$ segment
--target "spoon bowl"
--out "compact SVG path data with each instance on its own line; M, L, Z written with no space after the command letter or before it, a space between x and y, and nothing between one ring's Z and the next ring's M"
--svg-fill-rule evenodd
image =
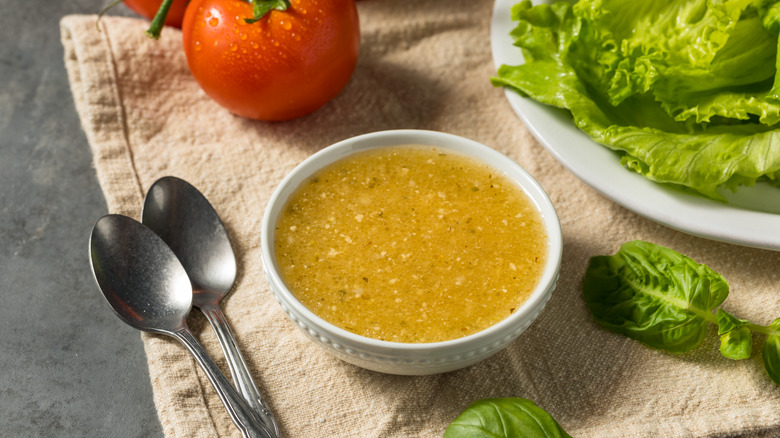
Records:
M126 323L139 330L166 334L181 328L191 308L192 300L192 290L187 273L174 254L163 245L155 244L152 233L139 233L138 227L128 226L129 222L121 216L108 216L96 222L90 240L92 269L95 279L115 313ZM123 263L113 263L120 259Z
M164 240L179 259L190 279L194 296L193 305L220 300L232 289L236 277L237 269L235 256L225 228L217 213L205 197L194 187L185 181L175 177L163 177L155 182L150 188L144 201L142 216L142 222Z

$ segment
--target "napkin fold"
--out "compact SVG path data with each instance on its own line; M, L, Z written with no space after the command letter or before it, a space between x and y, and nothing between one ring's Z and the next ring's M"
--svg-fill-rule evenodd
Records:
M105 16L96 29L96 16L67 16L61 20L61 35L73 98L94 157L95 170L110 212L139 218L144 191L159 177L172 174L189 181L205 194L224 220L237 254L239 274L235 288L222 305L252 374L278 420L285 437L436 437L470 402L489 397L526 397L547 410L574 437L714 437L780 433L780 390L763 371L758 341L752 359L734 362L720 356L714 329L700 348L685 354L662 353L600 328L591 319L582 298L581 283L590 256L614 253L623 242L640 238L673 248L722 273L732 286L725 310L763 325L780 316L778 253L705 240L658 225L618 206L575 178L536 142L507 103L502 90L491 87L489 77L494 74L489 41L492 1L452 2L448 0L369 0L358 3L362 32L360 59L351 81L338 97L310 116L284 123L264 123L235 117L210 100L190 77L182 50L180 31L166 27L159 42L144 37L145 21ZM425 377L401 377L372 372L341 362L307 340L285 316L269 291L261 267L259 226L269 196L282 177L307 156L336 141L372 131L402 128L440 130L467 137L499 150L525 167L548 192L560 216L565 241L559 285L543 313L522 336L494 357L460 371ZM182 346L166 337L143 334L155 404L167 437L240 437L204 374ZM188 319L192 330L227 374L227 368L213 332L198 311Z

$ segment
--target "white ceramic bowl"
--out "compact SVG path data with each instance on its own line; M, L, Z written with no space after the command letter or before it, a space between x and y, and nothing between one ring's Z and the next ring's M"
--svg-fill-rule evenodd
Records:
M298 165L280 184L271 197L263 219L261 233L263 265L272 292L289 318L314 342L348 363L379 372L406 375L424 375L451 371L474 364L498 352L522 333L540 313L548 300L556 283L560 266L562 247L560 225L552 203L538 183L519 165L504 155L482 144L454 135L431 131L409 130L395 130L367 134L348 139L321 150ZM364 337L340 328L322 319L299 302L290 291L281 278L274 254L275 225L284 205L300 184L324 167L357 151L406 144L431 145L477 158L499 170L519 185L537 207L543 219L548 236L548 258L541 277L533 293L521 307L504 320L477 333L458 339L432 343L396 343Z

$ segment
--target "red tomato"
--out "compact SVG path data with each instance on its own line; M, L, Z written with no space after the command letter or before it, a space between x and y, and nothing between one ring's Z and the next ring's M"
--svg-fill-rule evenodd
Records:
M206 94L234 114L249 118L268 121L290 120L315 111L337 95L346 85L356 66L360 36L357 11L353 0L291 0L291 5L286 11L272 10L257 22L248 25L243 19L253 17L252 5L242 0L191 0L183 21L183 43L188 64L193 76Z
M160 7L162 0L124 0L124 4L138 14L150 20L154 17ZM181 28L182 22L187 4L189 0L173 0L173 2L166 17L165 24L172 27Z

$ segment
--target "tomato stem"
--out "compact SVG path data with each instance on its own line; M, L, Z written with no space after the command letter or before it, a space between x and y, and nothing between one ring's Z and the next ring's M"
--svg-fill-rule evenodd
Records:
M111 3L105 7L99 12L96 24L99 30L99 25L100 21L105 13L120 3L121 3L125 0L116 0Z
M256 22L263 18L268 13L272 10L276 10L283 11L288 9L291 5L289 0L253 0L253 18L244 18L245 22L251 24Z
M158 10L150 24L149 29L144 33L149 37L153 39L159 39L161 31L165 23L166 18L173 1L174 0L163 0Z

